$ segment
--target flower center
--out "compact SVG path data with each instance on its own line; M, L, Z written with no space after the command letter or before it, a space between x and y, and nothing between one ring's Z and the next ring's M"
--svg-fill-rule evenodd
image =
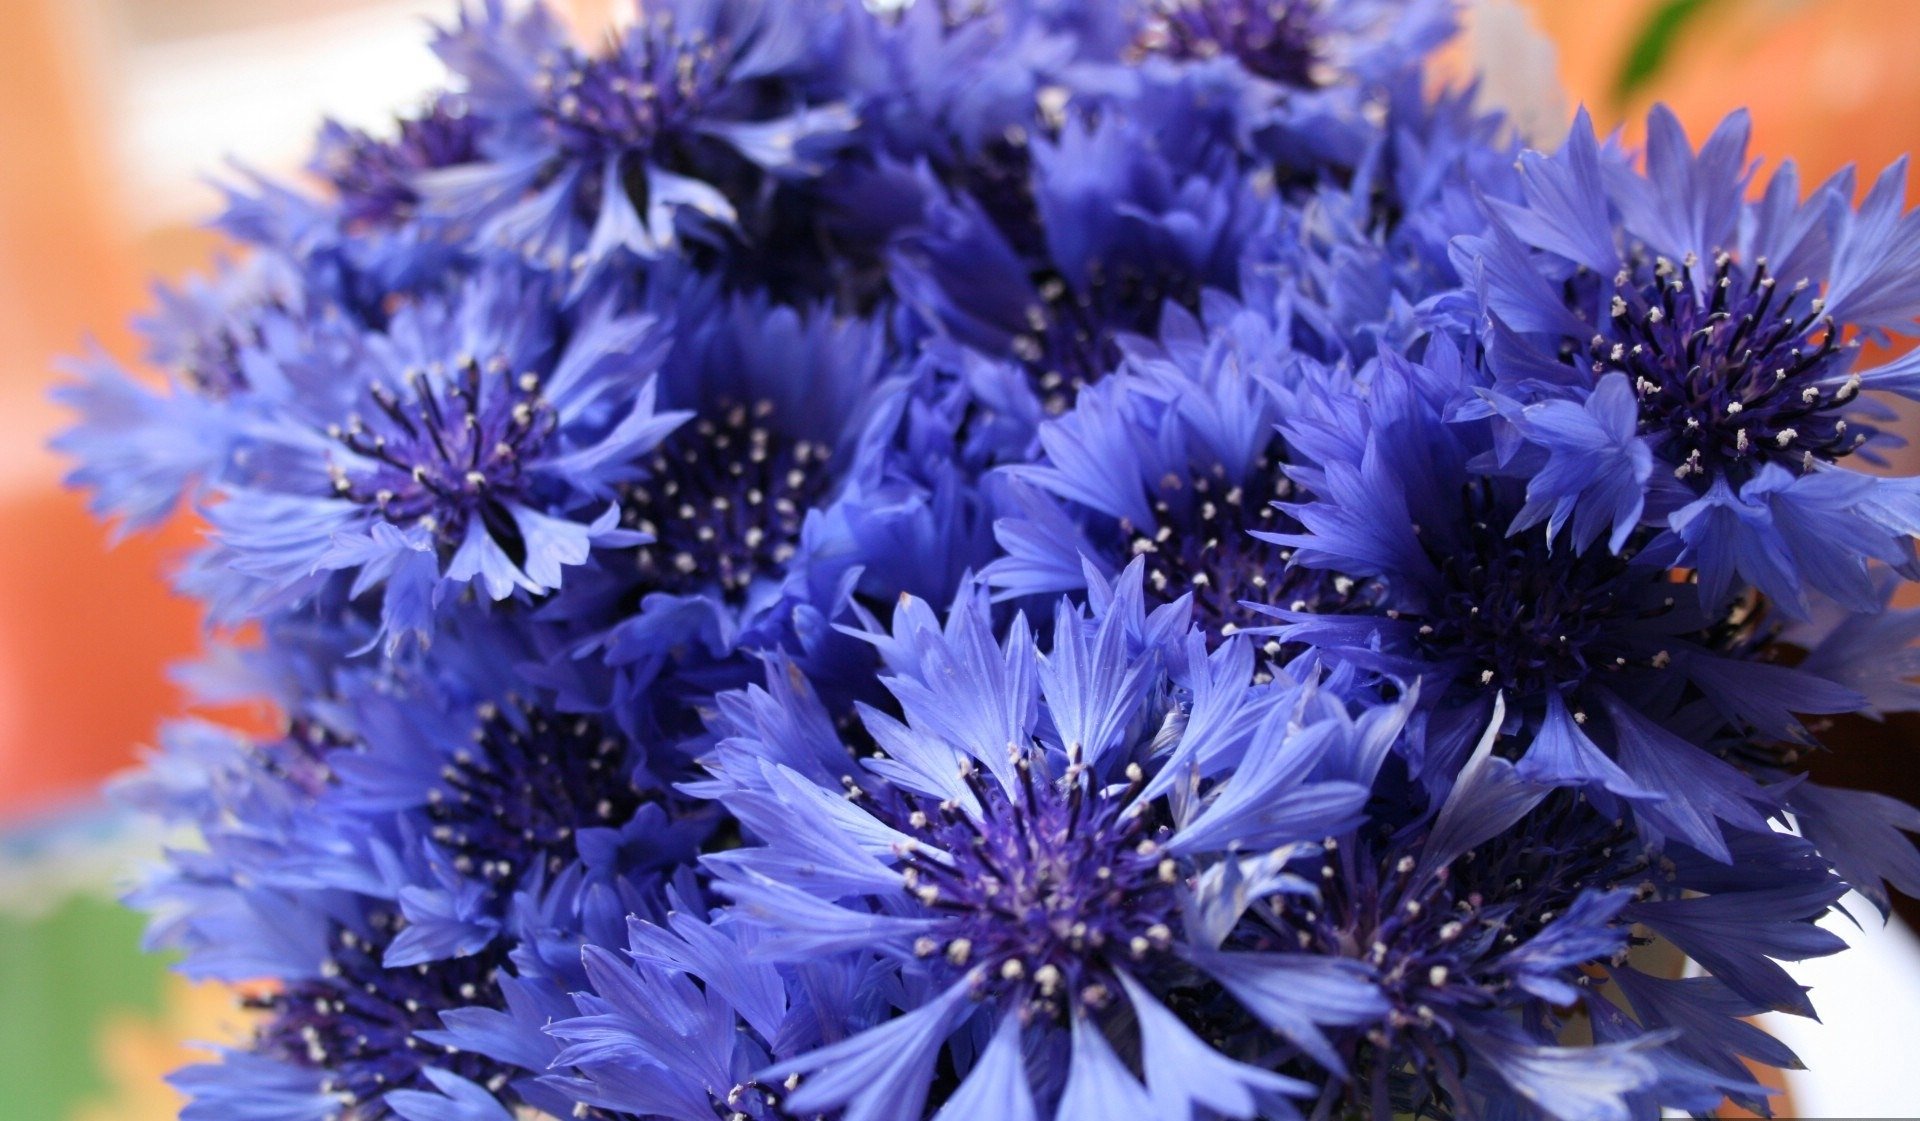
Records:
M1165 0L1164 10L1142 44L1149 51L1183 59L1208 59L1224 55L1234 58L1251 73L1288 86L1306 89L1319 84L1315 78L1321 29L1313 0Z
M516 542L520 535L500 503L521 496L526 485L522 464L541 448L557 422L555 413L540 396L540 375L530 372L514 375L504 357L491 358L486 364L468 356L457 361L454 372L411 370L399 390L377 383L367 391L375 410L352 415L345 426L329 426L328 434L359 459L354 466L333 466L335 492L356 502L375 506L390 522L424 524L447 542L460 541L470 517L481 516L497 539Z
M1385 1062L1391 1069L1432 1070L1427 1060L1443 1054L1455 1015L1500 1008L1513 986L1501 960L1518 946L1538 935L1586 891L1604 891L1642 879L1649 865L1626 831L1569 793L1549 798L1518 827L1468 852L1447 867L1416 880L1418 846L1394 842L1386 825L1327 849L1315 894L1276 896L1272 928L1248 927L1272 943L1263 947L1367 962L1392 1009L1365 1034L1371 1052L1361 1063ZM1426 1085L1424 1092L1437 1100L1446 1097L1443 1085Z
M632 818L647 795L640 785L645 776L631 758L625 742L588 717L552 714L515 699L511 709L482 704L472 747L460 749L441 771L439 783L427 792L433 840L451 852L455 869L509 891L531 864L544 862L548 874L560 872L576 854L576 830L587 827L616 827Z
M1329 612L1348 602L1355 583L1347 578L1285 565L1284 550L1252 535L1252 531L1285 532L1299 527L1272 503L1290 498L1294 490L1280 469L1282 450L1276 440L1241 484L1233 484L1223 465L1161 480L1154 503L1156 525L1145 528L1127 527L1129 554L1144 557L1148 586L1166 597L1192 592L1196 620L1215 641L1268 618L1243 605L1248 602L1303 611Z
M360 130L331 126L323 136L315 170L335 188L346 221L378 226L396 223L410 217L420 201L411 180L419 172L473 162L483 158L478 144L480 125L458 98L441 95L421 116L399 120L397 136L391 140L377 139Z
M1645 577L1629 568L1629 556L1617 556L1600 547L1576 553L1564 538L1550 543L1541 532L1506 535L1507 517L1484 486L1480 488L1463 541L1427 546L1427 554L1443 577L1444 590L1422 618L1416 640L1437 662L1465 659L1477 688L1505 690L1511 699L1540 698L1547 690L1576 685L1597 667L1627 653L1613 648L1612 637L1622 623L1639 617L1648 599Z
M649 479L625 491L624 524L656 538L638 549L638 567L651 587L682 594L716 585L731 601L742 601L757 577L779 577L795 552L807 510L830 489L830 447L820 442L788 439L766 423L776 410L769 400L749 406L724 402L668 437L649 462Z
M1018 760L1019 789L1011 796L974 770L967 778L981 806L977 816L964 807L908 795L894 826L923 842L905 854L907 884L920 903L941 919L938 935L920 939L914 950L923 956L943 955L954 967L981 967L983 989L1026 1017L1061 1021L1072 1008L1103 1007L1117 992L1112 970L1121 962L1138 962L1164 951L1171 941L1181 867L1160 846L1168 831L1147 814L1126 812L1135 789L1113 795L1090 792L1078 777L1057 783L1035 774L1034 763Z
M1189 304L1197 285L1182 282L1167 273L1122 263L1090 266L1084 292L1054 276L1036 285L1041 302L1029 310L1029 330L1013 338L1012 354L1026 366L1049 414L1057 415L1069 408L1078 389L1103 377L1117 365L1122 355L1115 339L1127 334L1154 335L1164 303L1171 296Z
M387 1117L378 1099L393 1089L430 1089L421 1072L430 1065L496 1088L505 1084L506 1070L478 1054L448 1051L415 1038L417 1032L440 1029L442 1011L478 1004L493 1007L501 1003L496 973L506 963L505 950L493 947L474 955L396 969L382 965L382 956L404 922L390 911L369 914L363 931L340 927L319 978L295 982L272 994L247 998L246 1005L270 1014L255 1043L263 1053L327 1074L326 1091L343 1097L346 1117Z
M1694 276L1698 262L1690 258L1678 264L1663 258L1615 277L1610 321L1588 346L1595 373L1620 370L1632 378L1639 403L1640 428L1677 463L1680 478L1717 472L1744 479L1763 463L1774 462L1799 472L1847 456L1871 438L1875 430L1848 419L1843 410L1859 396L1860 382L1844 376L1857 344L1842 342L1840 330L1804 281L1782 290L1762 258L1749 267L1722 253L1703 292Z
M679 36L671 13L660 15L654 27L630 36L605 56L587 57L572 51L541 75L541 117L556 146L574 157L592 159L620 152L650 150L662 134L696 117L726 81L727 44L701 35Z

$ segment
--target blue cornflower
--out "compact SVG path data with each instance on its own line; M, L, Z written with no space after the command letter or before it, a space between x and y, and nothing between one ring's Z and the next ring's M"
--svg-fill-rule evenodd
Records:
M914 480L902 476L903 458L920 449L898 443L915 415L916 381L895 367L883 325L818 306L796 310L757 296L722 296L708 287L703 296L675 295L686 317L659 374L660 405L690 419L637 459L635 477L614 489L621 531L643 539L636 548L595 558L576 594L554 600L541 615L566 631L579 652L597 652L617 673L609 703L624 724L633 718L626 706L654 707L685 692L697 707L714 691L750 680L753 665L736 653L783 648L798 654L846 644L830 627L861 581L876 589L883 604L920 575L924 551L898 548L936 491L969 490L972 478ZM648 692L651 682L670 668L679 680ZM938 475L931 456L921 465Z
M433 611L451 590L471 584L492 600L549 592L596 547L630 547L642 537L620 527L616 488L643 476L641 460L686 414L656 411L650 377L667 345L664 325L650 316L620 314L603 303L566 316L555 310L553 284L510 265L478 274L444 296L420 298L398 309L382 331L362 331L334 316L277 316L261 324L259 341L240 354L250 391L233 402L231 426L242 430L206 511L219 539L208 566L226 566L220 597L231 614L295 606L317 594L327 573L350 573L352 597L380 589L380 613L388 644L431 633Z
M1328 12L1309 0L1268 4L1248 3L1243 0L1191 0L1164 4L1156 31L1163 41L1159 48L1174 57L1203 58L1227 55L1261 77L1290 86L1307 88L1319 82Z
M1206 286L1230 290L1237 284L1241 248L1267 233L1278 219L1272 188L1259 183L1225 142L1205 143L1219 131L1203 122L1193 99L1169 96L1153 102L1162 112L1084 117L1074 113L1047 134L1023 138L1024 178L1017 214L1001 216L974 195L927 183L924 219L899 236L892 256L893 284L903 300L940 331L993 357L1012 357L1026 366L1037 390L1058 408L1076 387L1104 376L1119 357L1114 340L1124 333L1150 334L1168 300L1192 305ZM1177 141L1198 151L1170 152Z
M424 1090L434 1066L541 1108L565 1113L572 1101L534 1084L550 1057L508 1028L532 1022L533 1037L583 983L579 947L619 938L625 915L657 915L667 880L684 870L719 818L714 808L691 804L667 785L687 764L671 750L645 747L591 717L563 713L517 680L516 661L530 656L511 627L462 631L417 667L339 668L339 650L295 654L282 627L269 631L277 653L257 669L296 685L297 717L288 736L259 746L192 724L171 733L165 753L127 791L137 803L197 832L205 851L184 854L134 898L157 914L152 940L184 950L187 972L234 981L275 980L278 987L252 1001L261 1014L253 1039L226 1079L204 1070L196 1077L207 1116L248 1090L252 1071L308 1088L316 1102L380 1117L389 1090ZM310 680L307 658L326 659L320 681Z
M1727 1018L1777 1007L1811 1015L1803 995L1773 961L1833 953L1842 943L1812 924L1846 889L1802 840L1772 833L1737 835L1732 842L1740 861L1731 869L1676 846L1667 857L1649 849L1635 831L1575 793L1534 781L1495 752L1498 716L1451 788L1439 799L1407 798L1389 771L1377 781L1369 822L1296 866L1318 891L1278 896L1261 938L1321 955L1366 961L1389 1008L1379 1019L1332 1033L1352 1079L1327 1086L1325 1100L1362 1115L1496 1116L1531 1105L1551 1117L1640 1117L1648 1105L1695 1103L1729 1094L1757 1104L1766 1094L1739 1063L1741 1053L1792 1065L1785 1048ZM1627 950L1640 942L1636 922L1690 947L1715 976L1698 979L1723 994L1721 1018L1695 1016L1696 1031L1683 1040L1668 1030L1667 1012L1634 996L1639 1022L1622 1015L1595 1045L1567 1045L1577 1011L1611 1003L1600 990L1603 978L1631 996L1666 983L1638 972Z
M463 99L448 92L436 95L418 114L399 118L392 138L378 138L362 130L330 121L322 127L309 168L329 184L342 221L357 228L393 226L417 219L421 200L414 180L425 172L478 161L489 122L472 112Z
M1412 102L1425 100L1425 58L1455 32L1454 11L1445 3L1364 0L1332 5L1303 0L1146 0L1136 42L1139 74L1150 89L1173 78L1172 88L1187 89L1229 106L1237 145L1267 165L1278 182L1292 193L1368 178L1393 125L1381 122L1382 108L1410 93Z
M1182 60L1230 59L1252 75L1289 91L1302 91L1357 78L1377 78L1414 64L1453 33L1451 13L1445 4L1366 1L1329 6L1312 0L1150 0L1141 46L1146 50Z
M1164 312L1158 341L1127 343L1127 358L1118 373L1079 394L1072 410L1039 426L1040 460L1005 470L1023 483L995 532L1006 555L987 567L982 576L1005 596L1049 595L1085 589L1089 565L1108 579L1136 557L1144 561L1148 586L1160 598L1191 595L1197 620L1212 636L1225 636L1261 620L1247 603L1314 611L1342 602L1333 581L1303 570L1289 570L1278 548L1249 532L1294 527L1274 503L1294 496L1276 423L1292 411L1294 394L1314 392L1318 381L1344 377L1293 350L1294 307L1284 294L1264 308L1246 307L1215 293L1203 298L1200 318L1172 306Z
M1269 122L1244 70L1156 55L1139 65L1133 48L1147 32L1144 8L1014 3L957 16L938 5L912 6L882 40L888 85L870 97L887 156L851 197L875 209L899 209L889 264L891 286L925 324L996 359L1013 358L1028 368L1037 389L1057 411L1075 389L1104 375L1118 358L1117 336L1151 332L1168 300L1194 308L1203 288L1235 289L1245 248L1277 230L1279 199L1298 182L1311 185L1338 160L1305 153L1277 174L1278 153L1256 141ZM1356 106L1337 123L1370 132ZM1356 158L1362 141L1344 146ZM983 73L978 56L994 58Z
M1337 1067L1322 1027L1376 1016L1383 1005L1359 968L1287 952L1243 953L1231 940L1251 901L1292 883L1276 871L1299 843L1356 821L1365 786L1313 774L1325 753L1381 754L1405 717L1397 707L1352 716L1332 695L1295 680L1252 688L1253 650L1241 639L1208 653L1203 635L1186 635L1184 601L1146 613L1140 564L1095 592L1098 616L1060 608L1049 653L1040 654L1022 618L996 643L983 596L964 596L942 628L923 602L903 601L890 634L876 636L903 719L863 707L858 756L815 698L776 666L764 689L722 697L723 737L707 761L715 777L695 788L730 805L757 845L706 858L766 961L804 961L873 952L888 964L893 1015L846 1039L771 1064L762 1083L790 1082L781 1107L802 1114L844 1108L850 1118L918 1116L944 1052L961 1080L945 1108L962 1116L990 1105L1055 1116L1188 1115L1197 1105L1242 1117L1279 1110L1306 1086L1263 1065L1276 1050ZM1176 1007L1207 1025L1238 1025L1204 1043ZM1015 1056L1024 1051L1054 1058L1030 1076ZM1222 855L1243 847L1276 855L1246 862ZM1118 1056L1144 1053L1144 1081Z
M1441 325L1464 335L1476 319L1450 247L1456 237L1486 228L1483 199L1521 198L1512 143L1502 139L1503 119L1476 109L1472 89L1430 96L1421 75L1414 71L1387 84L1382 99L1387 120L1349 178L1322 184L1298 203L1297 233L1248 247L1242 298L1264 304L1276 289L1290 294L1296 305L1295 346L1328 362L1363 363L1385 345L1397 350L1415 350L1421 337Z
M1492 230L1459 243L1460 266L1478 288L1494 380L1490 401L1516 436L1501 456L1532 479L1523 526L1572 519L1582 540L1608 529L1616 552L1638 524L1670 528L1682 546L1679 562L1700 571L1699 592L1708 611L1718 608L1736 579L1757 586L1780 610L1801 617L1815 592L1862 612L1873 609L1872 565L1908 563L1912 483L1860 475L1840 465L1890 441L1878 426L1890 415L1864 391L1911 392L1910 362L1855 370L1861 343L1909 332L1920 309L1920 223L1903 213L1904 167L1890 169L1854 211L1850 173L1822 185L1804 202L1791 164L1776 172L1758 201L1748 201L1747 120L1734 114L1694 153L1670 112L1654 110L1644 172L1617 149L1598 145L1584 114L1558 155L1527 154L1520 163L1525 203L1490 201Z
M1674 548L1646 529L1614 551L1601 542L1583 542L1579 519L1550 534L1520 530L1532 512L1528 482L1499 472L1495 422L1471 410L1479 376L1443 339L1433 342L1423 366L1386 353L1359 385L1307 398L1284 430L1293 457L1292 478L1311 497L1285 506L1303 531L1268 534L1295 566L1344 577L1370 589L1344 613L1318 615L1273 607L1278 635L1366 669L1421 683L1426 714L1410 763L1423 782L1443 791L1502 697L1510 731L1523 734L1522 773L1539 780L1585 785L1594 798L1625 798L1649 839L1670 837L1724 858L1728 852L1716 822L1756 831L1779 802L1725 756L1747 740L1810 742L1795 713L1850 712L1863 698L1829 680L1755 658L1767 632L1750 605L1724 617L1706 615L1671 577ZM1682 703L1704 700L1704 712L1678 720Z
M632 25L598 54L583 54L542 7L510 14L499 0L485 0L440 34L435 49L465 85L467 103L492 122L479 160L419 174L411 181L431 212L471 223L481 244L500 245L554 269L597 267L618 249L646 259L678 252L684 237L722 239L763 183L818 173L821 159L844 141L854 119L835 96L836 65L831 55L840 6L743 0L679 0L644 7Z
M80 414L76 425L55 437L53 447L79 460L65 481L93 492L89 506L99 518L118 520L117 532L152 528L221 474L243 429L228 401L249 387L240 354L260 340L252 318L263 309L305 307L302 276L292 262L278 254L260 253L205 278L191 278L177 287L157 287L158 308L138 323L150 364L165 374L164 391L97 353L78 365L79 382L57 388L54 396Z
M388 828L318 808L329 781L323 758L332 736L318 724L303 721L285 738L259 746L203 726L183 725L168 732L165 755L129 795L149 808L196 828L205 851L176 854L171 868L130 898L156 914L149 944L183 950L181 969L190 976L240 982L273 979L278 987L248 1001L262 1015L248 1048L226 1054L220 1064L181 1071L178 1084L196 1098L182 1115L196 1119L238 1116L309 1116L328 1119L363 1102L378 1117L380 1094L415 1081L423 1062L412 1033L435 1026L437 1010L490 998L493 972L505 961L497 949L431 962L390 964L384 959L404 924L395 895L407 885L432 878L421 853ZM456 1064L468 1074L489 1075L469 1057Z
M1259 938L1317 955L1365 961L1386 1001L1380 1017L1336 1033L1336 1046L1353 1078L1323 1091L1337 1110L1384 1120L1396 1115L1488 1116L1528 1101L1552 1117L1627 1117L1619 1097L1654 1085L1656 1070L1637 1043L1580 1048L1562 1045L1554 1007L1576 1003L1589 981L1583 971L1625 954L1629 927L1618 918L1647 862L1624 832L1567 796L1536 812L1547 789L1527 782L1490 751L1496 733L1490 728L1481 749L1434 811L1398 828L1390 818L1328 843L1324 855L1300 870L1318 886L1314 893L1279 897ZM1535 1063L1558 1073L1547 1079Z

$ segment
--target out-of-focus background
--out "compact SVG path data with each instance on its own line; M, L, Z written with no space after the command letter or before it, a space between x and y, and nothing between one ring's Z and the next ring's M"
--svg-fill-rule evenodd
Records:
M191 542L191 526L113 544L58 481L64 467L44 446L63 420L46 397L63 357L92 344L128 358L136 352L126 321L144 305L149 281L201 269L221 248L197 223L212 214L230 157L269 174L295 175L321 113L375 128L440 78L426 44L426 21L450 17L458 0L4 0L0 53L0 1121L142 1121L173 1116L180 1105L159 1074L194 1057L186 1041L240 1038L246 1029L230 993L189 987L137 952L139 920L112 903L132 864L154 852L159 840L103 808L95 791L180 703L166 669L196 649L199 625L193 605L169 596L159 573ZM1654 99L1670 102L1697 137L1731 108L1752 108L1755 150L1771 161L1791 156L1814 181L1852 161L1872 171L1920 145L1920 3L1913 0L1486 0L1472 5L1475 31L1454 53L1460 66L1493 65L1487 92L1546 140L1579 102L1606 128L1633 123ZM1920 1027L1920 945L1900 926L1882 931L1869 913L1859 952L1800 969L1832 1025L1774 1024L1815 1071L1790 1077L1790 1117L1920 1116L1909 1048ZM1920 773L1900 753L1919 725L1858 735L1862 748L1833 760L1832 780L1919 793ZM559 0L557 6L583 30L602 26L626 0Z

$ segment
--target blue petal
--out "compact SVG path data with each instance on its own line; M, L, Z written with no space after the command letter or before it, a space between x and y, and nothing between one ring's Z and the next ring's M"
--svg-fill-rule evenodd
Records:
M846 1039L776 1065L759 1075L763 1080L781 1080L798 1073L803 1080L784 1102L788 1112L805 1114L843 1109L845 1121L882 1121L919 1116L935 1072L937 1056L949 1031L968 1008L971 978L965 978L920 1007Z
M1029 1085L1021 1039L1023 1030L1017 1016L1009 1015L1002 1018L985 1050L953 1094L934 1116L933 1121L972 1121L989 1118L1001 1121L1038 1121L1038 1114Z

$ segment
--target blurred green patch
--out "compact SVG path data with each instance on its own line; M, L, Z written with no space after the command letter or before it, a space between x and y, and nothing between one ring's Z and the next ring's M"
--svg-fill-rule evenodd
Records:
M106 1095L109 1083L100 1063L99 1034L104 1022L131 1014L154 1020L161 1012L167 960L142 954L138 946L144 919L111 900L76 894L44 915L29 917L0 913L0 1121L62 1121L78 1104Z
M1663 0L1654 6L1628 51L1616 80L1613 95L1616 105L1625 105L1639 91L1658 76L1670 60L1675 47L1700 14L1720 0Z

